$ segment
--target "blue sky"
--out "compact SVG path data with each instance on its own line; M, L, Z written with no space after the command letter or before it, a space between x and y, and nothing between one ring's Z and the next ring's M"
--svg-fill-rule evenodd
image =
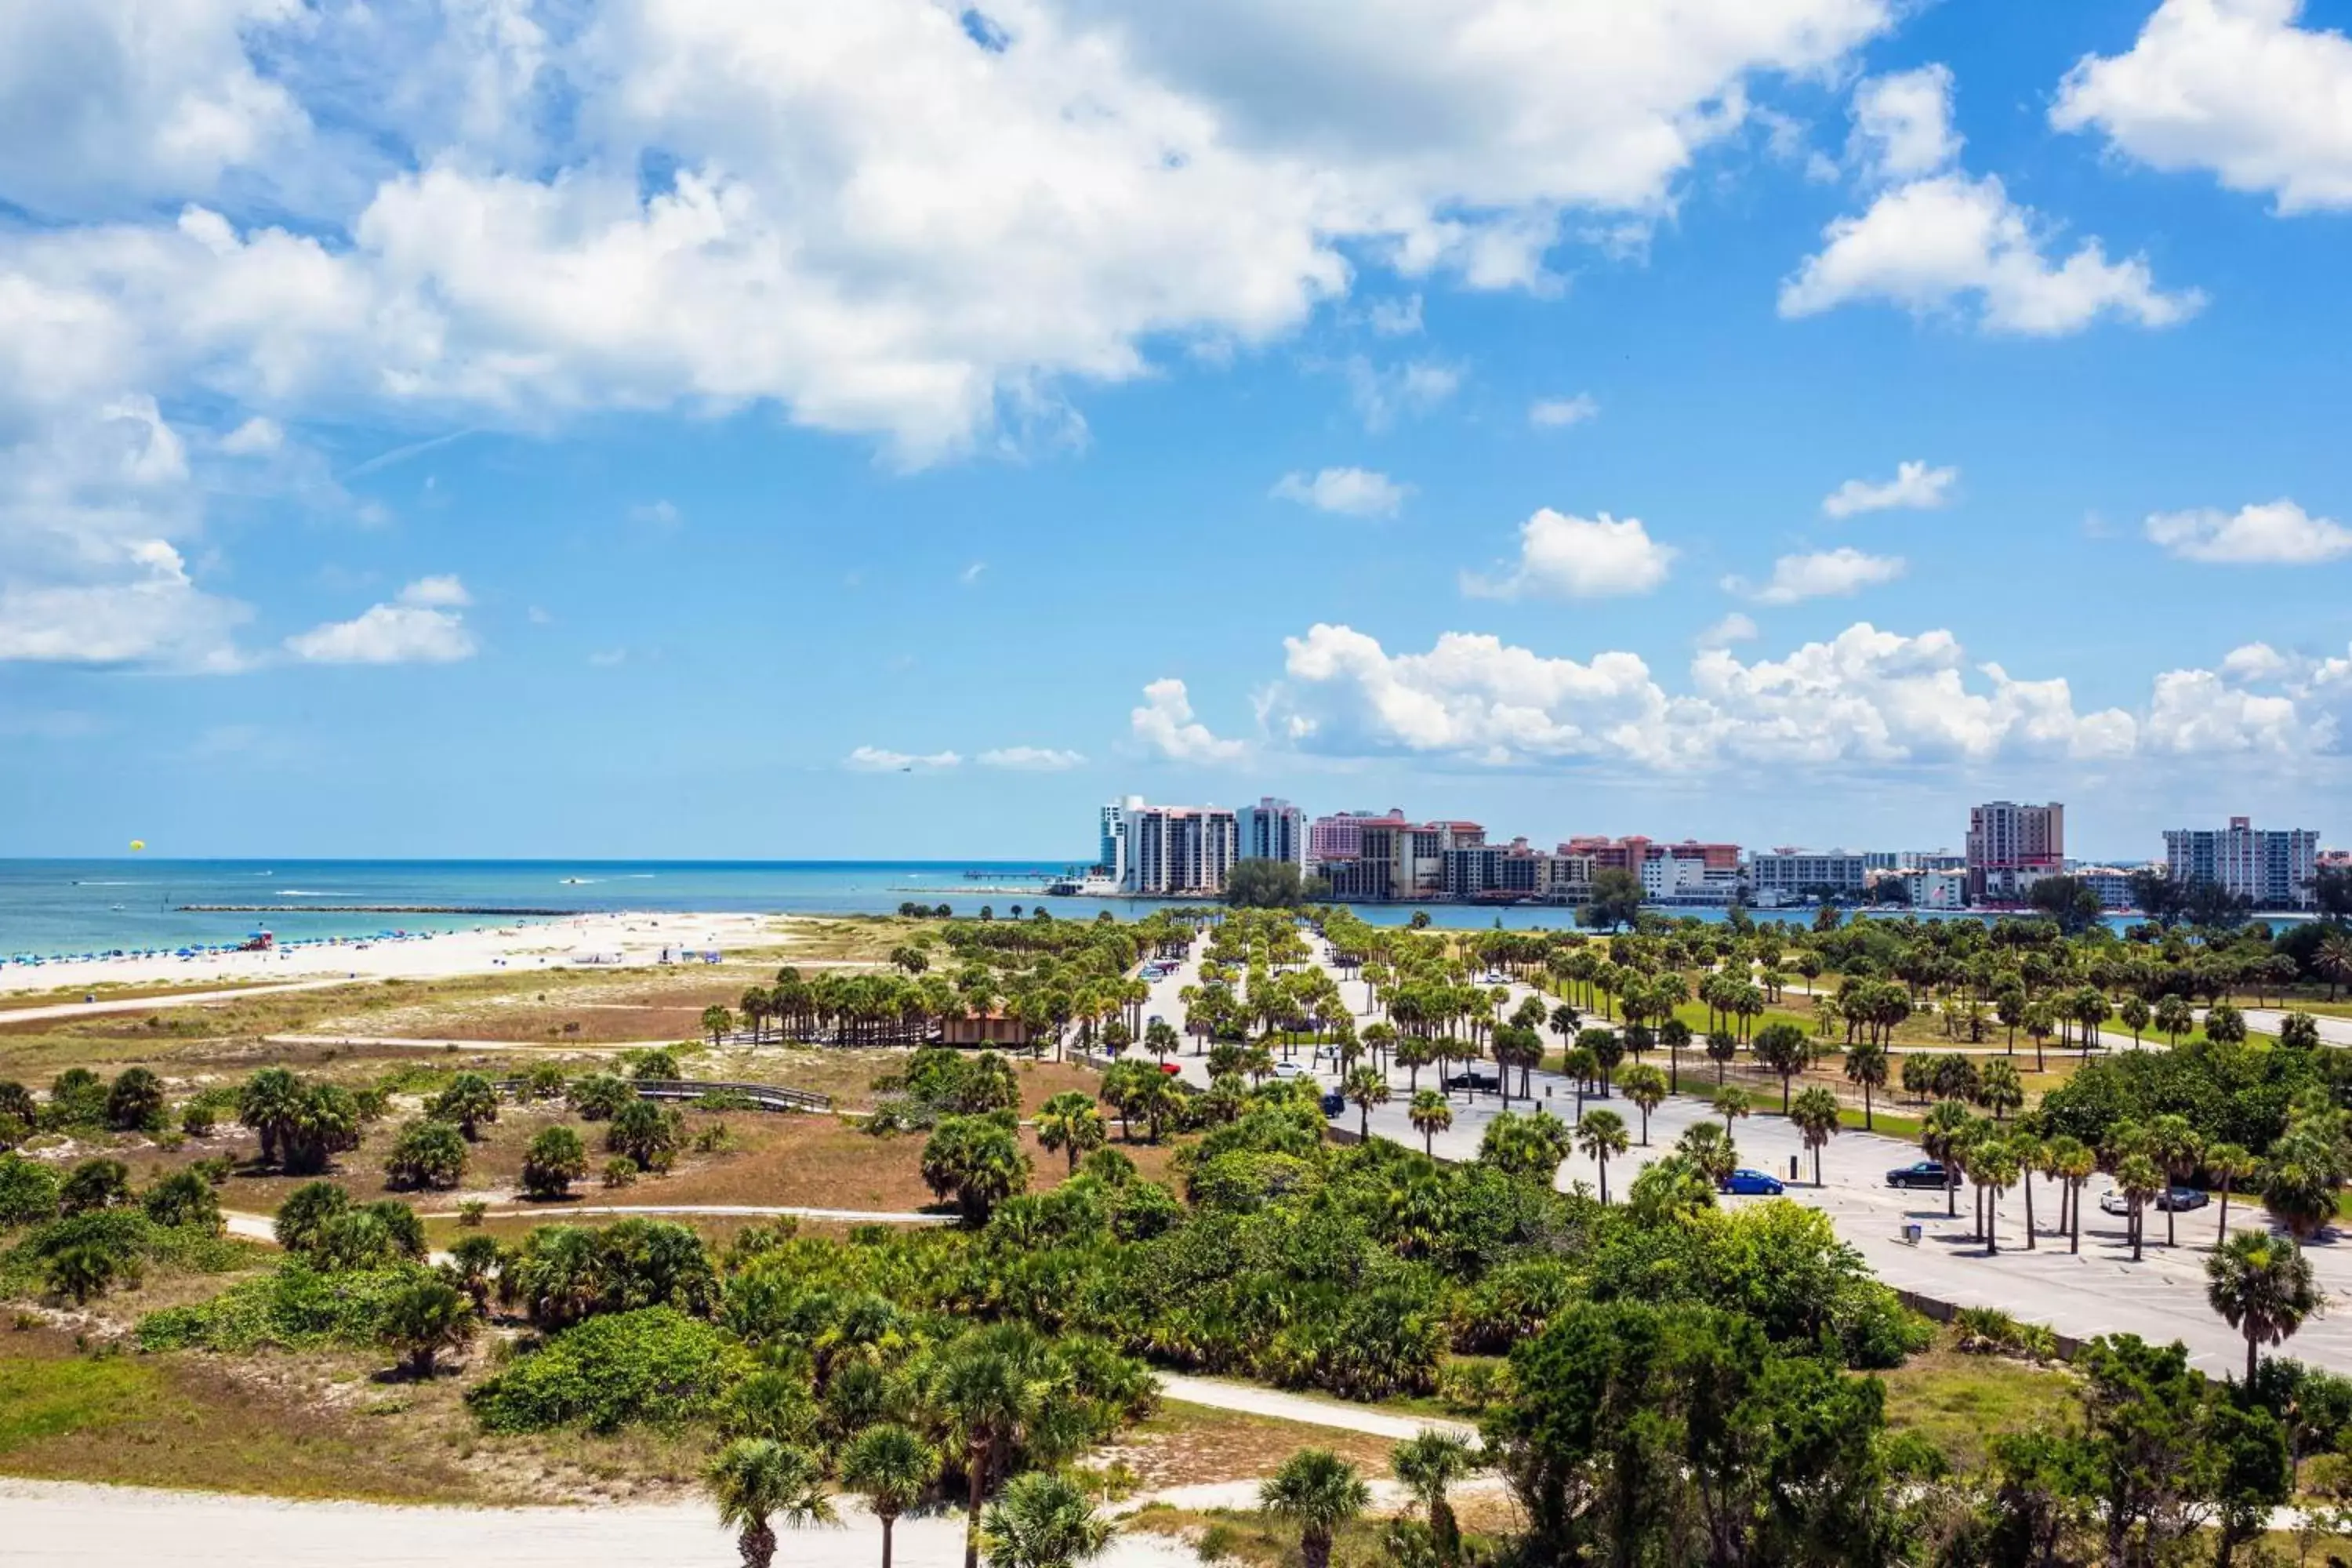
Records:
M26 0L0 23L0 852L349 855L1078 856L1095 803L1116 794L1465 815L1544 843L1580 831L1903 848L1958 843L1972 798L2064 798L2078 854L2146 858L2161 827L2242 812L2339 841L2352 697L2345 259L2352 254L2352 5L2269 0L1682 0L1644 9L1407 0L1155 7L1127 0L821 4Z

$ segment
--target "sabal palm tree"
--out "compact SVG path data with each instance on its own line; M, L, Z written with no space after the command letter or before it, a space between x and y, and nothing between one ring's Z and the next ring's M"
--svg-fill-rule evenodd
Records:
M1988 1257L1998 1254L1997 1215L1999 1196L2018 1180L2023 1165L2013 1147L1999 1137L1983 1137L1971 1143L1968 1158L1970 1178L1985 1199L1985 1235Z
M1717 1089L1712 1100L1713 1111L1723 1118L1727 1140L1731 1136L1735 1121L1749 1116L1751 1109L1750 1097L1746 1089L1735 1086L1727 1086Z
M1391 1096L1385 1073L1369 1067L1360 1067L1349 1073L1343 1084L1343 1094L1360 1109L1360 1137L1369 1142L1369 1112L1373 1106L1386 1104Z
M1475 1468L1475 1453L1470 1439L1461 1434L1428 1427L1392 1449L1391 1465L1397 1480L1425 1508L1440 1563L1454 1563L1459 1554L1459 1530L1446 1496L1448 1489Z
M2233 1186L2239 1182L2251 1178L2260 1171L2260 1162L2243 1146L2230 1142L2210 1145L2204 1152L2202 1165L2220 1185L2220 1196L2217 1246L2229 1237L2229 1207Z
M1842 1128L1842 1110L1832 1091L1825 1086L1814 1085L1796 1095L1788 1112L1790 1121L1799 1130L1803 1145L1812 1153L1815 1187L1822 1186L1821 1164L1822 1146Z
M1304 1449L1293 1454L1260 1489L1260 1503L1267 1512L1299 1528L1302 1568L1328 1568L1334 1538L1339 1529L1359 1517L1370 1503L1370 1490L1354 1467L1326 1449Z
M2156 1117L2149 1124L2150 1146L2148 1152L2171 1184L2182 1181L2197 1168L2204 1151L2204 1141L2188 1118L2176 1113ZM2167 1220L2167 1247L2177 1247L2177 1211L2168 1195L2162 1205Z
M1874 1043L1862 1042L1848 1048L1844 1056L1843 1072L1848 1080L1862 1088L1865 1100L1865 1131L1874 1130L1873 1090L1885 1086L1888 1079L1889 1058L1885 1047Z
M1945 1165L1948 1218L1957 1216L1957 1169L1959 1141L1973 1120L1966 1107L1957 1100L1945 1100L1932 1107L1922 1123L1921 1143L1930 1156Z
M2250 1230L2227 1238L2207 1259L2209 1303L2247 1340L2246 1385L2250 1387L2255 1375L2259 1347L2264 1343L2277 1345L2294 1333L2305 1319L2323 1309L2325 1299L2315 1284L2310 1265L2299 1246L2289 1238Z
M1039 1107L1034 1128L1041 1146L1049 1152L1065 1152L1072 1174L1083 1155L1105 1144L1108 1131L1094 1100L1081 1091L1072 1090L1053 1095Z
M735 1531L744 1568L768 1568L776 1551L776 1522L780 1518L786 1528L801 1528L831 1521L835 1515L822 1489L823 1468L818 1460L804 1450L763 1438L740 1438L719 1452L704 1476L722 1527Z
M1436 1131L1449 1130L1454 1119L1447 1097L1438 1089L1419 1090L1412 1095L1408 1114L1412 1125L1424 1135L1424 1153L1433 1159L1433 1136Z
M1030 1471L1008 1481L999 1500L988 1508L980 1529L980 1544L988 1568L1071 1568L1102 1554L1117 1528L1098 1512L1086 1494L1067 1478L1051 1471Z
M1608 1204L1607 1164L1610 1158L1623 1155L1629 1148L1629 1139L1622 1117L1608 1109L1597 1109L1585 1113L1576 1125L1575 1135L1579 1149L1595 1162L1598 1171L1600 1201L1604 1205Z
M866 1499L882 1527L882 1568L892 1568L894 1525L901 1516L919 1506L940 1472L940 1458L934 1449L911 1430L898 1425L887 1423L865 1428L842 1452L839 1466L841 1485Z
M2143 1214L2146 1204L2166 1190L2168 1183L2163 1172L2147 1154L2134 1152L2124 1157L2116 1163L2116 1179L2117 1188L2124 1194L2129 1204L2129 1224L2134 1262L2143 1258Z
M1668 1076L1654 1067L1645 1064L1638 1064L1622 1070L1619 1076L1618 1087L1622 1094L1635 1104L1641 1118L1641 1143L1646 1147L1650 1143L1649 1126L1650 1116L1662 1102L1669 1091Z
M2052 1160L2053 1173L2064 1184L2069 1219L2068 1229L2071 1254L2079 1254L2080 1245L2082 1193L2088 1180L2097 1168L2096 1153L2087 1146L2070 1139L2054 1140Z
M968 1483L965 1568L978 1568L980 1525L983 1503L996 1478L992 1473L996 1457L1011 1450L1050 1407L1057 1390L1053 1383L1037 1375L1041 1346L1030 1331L1014 1324L977 1331L968 1342L950 1350L937 1369L930 1398L951 1441L959 1446Z

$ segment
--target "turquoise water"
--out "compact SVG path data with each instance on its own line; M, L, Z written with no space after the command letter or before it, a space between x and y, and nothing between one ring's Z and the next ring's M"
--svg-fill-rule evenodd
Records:
M326 913L328 905L459 906L573 911L678 910L799 913L885 913L911 899L971 915L986 904L1001 918L1043 905L1060 918L1089 919L1104 908L1130 919L1155 907L1152 901L1045 897L1042 887L1070 870L1066 863L1034 861L594 861L166 860L138 858L95 860L0 860L0 956L49 956L235 944L259 928L284 941L471 928L499 922L493 916ZM1426 907L1434 923L1454 928L1554 928L1572 925L1572 911L1555 907L1435 906ZM1355 906L1368 923L1403 924L1413 905ZM261 906L261 913L185 913L185 905ZM1676 909L1671 913L1719 921L1721 910ZM1795 910L1785 918L1809 922L1810 910Z

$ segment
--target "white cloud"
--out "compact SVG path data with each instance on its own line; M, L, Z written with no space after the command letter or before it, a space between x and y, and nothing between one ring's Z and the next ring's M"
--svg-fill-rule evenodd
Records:
M231 456L261 456L277 452L284 447L285 437L283 427L276 421L262 416L255 416L246 420L221 438L220 450Z
M1842 519L1857 514L1890 509L1933 510L1946 505L1959 475L1957 467L1929 468L1925 461L1900 461L1894 479L1876 483L1855 478L1845 481L1822 501L1822 510L1829 517Z
M1756 622L1746 614L1735 611L1729 613L1700 633L1696 640L1698 647L1704 648L1721 648L1738 642L1753 640L1759 637L1759 629Z
M2292 661L2267 644L2257 642L2234 648L2222 660L2219 672L2226 679L2238 681L2258 681L2276 679L2287 673L2292 667Z
M1239 741L1219 738L1195 720L1185 682L1178 678L1162 678L1145 686L1143 704L1130 710L1131 733L1148 750L1169 760L1194 763L1231 762L1242 756L1247 748Z
M861 744L844 760L843 766L852 772L935 772L959 767L964 759L952 750L925 754L906 753Z
M352 620L324 625L287 638L284 646L299 659L313 663L383 665L458 662L473 657L478 647L459 612L471 602L457 577L443 575L422 578L404 588L394 602L375 605Z
M1386 368L1377 367L1368 359L1359 355L1348 361L1345 368L1352 401L1367 428L1382 431L1402 418L1427 415L1451 398L1460 387L1461 374L1457 368L1432 361L1414 361Z
M666 499L657 499L654 501L631 507L628 516L631 521L663 531L676 530L683 523L682 511L675 503Z
M1368 310L1368 321L1374 332L1382 336L1407 336L1419 334L1423 329L1422 296L1417 292L1400 298L1379 300L1372 302Z
M1330 512L1358 516L1394 516L1401 509L1411 489L1377 471L1354 467L1322 469L1311 476L1297 471L1285 475L1271 490L1272 496Z
M1890 0L1679 0L1674 6L1528 5L1514 0L1381 0L1376 10L1202 0L1177 10L1141 0L1003 0L999 48L969 37L954 7L919 0L711 0L696 5L302 6L290 0L17 0L0 22L0 197L46 212L103 209L120 224L19 231L0 243L0 274L87 321L80 358L113 367L112 387L197 383L274 416L392 405L498 423L549 423L583 410L773 403L803 426L878 436L910 463L1068 425L1067 388L1147 374L1156 349L1260 344L1294 331L1370 268L1494 289L1549 286L1546 258L1565 234L1639 232L1665 216L1698 154L1741 133L1757 78L1829 72L1892 25ZM257 226L255 216L293 210L301 233ZM199 209L179 225L143 216L186 202Z
M989 750L980 753L977 760L982 766L1013 771L1053 772L1066 771L1082 765L1086 760L1083 754L1075 751L1027 746L1013 746Z
M2294 500L2283 498L2273 502L2246 505L2232 514L2210 508L2150 515L2144 525L2147 537L2177 558L2201 563L2247 564L2315 564L2352 555L2352 529L2332 520L2309 515Z
M2058 130L2100 132L2113 146L2162 171L2210 170L2231 190L2270 193L2282 215L2352 207L2352 43L2342 32L2295 26L2305 7L2297 0L2163 0L2127 52L2115 57L2084 56L2065 77L2049 118Z
M245 664L233 644L232 630L248 617L245 606L202 593L190 580L178 552L162 540L133 543L100 564L98 580L30 584L0 581L0 660L96 665L155 665L205 673L230 673Z
M1600 405L1590 394L1580 393L1571 396L1539 399L1531 404L1528 412L1529 424L1541 428L1560 428L1579 424L1596 416L1600 411Z
M1584 661L1546 657L1484 635L1444 633L1427 653L1389 655L1374 638L1343 626L1319 625L1287 641L1284 678L1269 692L1265 710L1271 732L1303 750L1349 756L1402 752L1490 763L1591 761L1674 772L1736 763L1811 764L1989 760L2011 756L2097 759L2129 753L2138 725L2123 710L2077 713L2065 680L2017 681L1997 664L1970 665L1948 631L1906 637L1863 623L1782 658L1745 663L1720 648L1696 655L1685 690L1670 693L1635 654L1606 651Z
M1752 586L1738 577L1727 577L1721 585L1728 592L1745 595L1762 605L1785 605L1817 597L1849 596L1864 588L1893 581L1903 575L1906 565L1901 558L1872 555L1847 546L1826 552L1783 555L1776 560L1770 580L1760 586Z
M2306 738L2295 701L2289 696L2251 692L2208 670L2175 670L2157 676L2152 707L2141 736L2147 751L2174 754L2221 755L2256 752L2290 752L2301 750Z
M1546 508L1535 512L1521 527L1519 561L1508 574L1490 578L1464 574L1462 590L1472 596L1586 598L1650 593L1665 581L1677 550L1652 540L1640 519L1616 519L1605 512L1591 520L1566 514Z
M958 581L962 586L970 587L977 584L987 570L987 563L983 561L972 561L961 569L958 575Z
M2164 292L2143 258L2110 263L2097 239L2088 240L2054 265L2043 253L2050 237L2032 211L2011 204L2000 179L1955 172L1900 184L1879 195L1863 216L1835 218L1824 231L1825 245L1781 286L1778 308L1784 318L1808 317L1849 303L1875 300L1899 305L1916 313L1971 313L1984 329L1997 332L2044 336L2074 332L2110 315L2147 327L2169 326L2194 313L2204 301L2195 289Z
M1906 179L1934 173L1957 161L1963 141L1951 128L1952 72L1943 64L1932 64L1914 70L1865 79L1854 89L1851 156L1867 172L1881 179Z

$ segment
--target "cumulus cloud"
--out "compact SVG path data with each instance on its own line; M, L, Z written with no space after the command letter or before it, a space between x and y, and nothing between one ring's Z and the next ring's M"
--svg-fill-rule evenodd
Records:
M1284 678L1270 689L1264 707L1271 733L1300 749L1352 756L1401 752L1496 764L1590 761L1676 772L1734 763L1978 762L2010 756L2096 759L2129 753L2138 724L2121 710L2077 712L2065 679L2018 680L1993 663L1971 664L1948 631L1906 637L1862 623L1781 658L1744 662L1720 647L1696 655L1684 689L1671 692L1635 654L1606 651L1584 660L1548 657L1483 634L1444 633L1427 652L1391 654L1373 637L1345 626L1319 625L1286 642Z
M1829 517L1838 519L1877 510L1897 509L1933 510L1947 504L1959 474L1956 467L1930 468L1925 461L1900 461L1895 479L1876 483L1860 479L1848 479L1822 500L1822 510Z
M1386 367L1379 366L1361 355L1347 361L1345 371L1351 399L1367 429L1384 430L1402 418L1428 415L1451 398L1461 386L1461 372L1455 367L1436 361L1420 360Z
M1377 471L1350 467L1324 468L1310 476L1299 471L1286 474L1269 492L1276 498L1294 501L1323 511L1357 516L1393 516L1400 510L1411 489Z
M1783 555L1776 560L1771 578L1759 587L1735 576L1724 579L1723 585L1727 592L1744 595L1760 605L1785 605L1817 597L1850 596L1863 589L1895 580L1904 574L1906 563L1899 557L1873 555L1846 546L1826 552Z
M672 531L682 525L683 514L675 503L666 499L657 500L632 507L628 514L631 521L663 531Z
M1869 79L1857 85L1853 96L1850 154L1867 173L1881 179L1904 179L1934 173L1957 160L1963 140L1951 128L1952 72L1943 64L1933 64L1910 71Z
M1696 639L1696 645L1703 648L1721 648L1738 642L1752 640L1759 637L1759 629L1756 622L1744 613L1735 611L1729 613L1702 631Z
M1988 331L2045 336L2075 332L2107 315L2158 328L2183 320L2202 306L2196 290L2159 290L2144 258L2110 262L2099 240L2087 239L2060 262L2046 254L2054 235L2039 215L2012 202L1997 176L1973 177L1955 166L1961 142L1949 131L1951 73L1936 65L1898 77L1869 79L1857 89L1854 103L1856 155L1870 174L1887 183L1863 215L1838 217L1824 229L1823 247L1782 284L1778 307L1783 318L1805 317L1854 302L1883 301L1919 313L1969 314Z
M262 416L256 416L247 419L221 438L220 448L226 454L243 457L262 456L278 451L286 444L283 427L276 421Z
M1506 0L1383 0L1379 14L1210 0L1173 12L1143 0L1005 0L984 43L951 7L918 0L661 5L622 0L572 6L310 7L287 0L18 0L0 43L1 197L68 216L95 191L120 223L21 231L0 245L0 271L87 314L134 386L197 377L268 412L383 401L530 422L595 409L772 402L805 426L879 436L904 461L926 462L1025 428L1066 429L1066 389L1143 375L1157 346L1256 344L1293 331L1370 267L1482 288L1542 288L1561 237L1657 222L1702 151L1740 134L1758 79L1830 70L1892 24L1889 0L1686 0L1670 8L1530 7ZM1428 397L1444 374L1422 369L1396 390ZM189 203L194 224L148 219ZM304 221L271 227L291 201Z
M163 541L132 543L107 562L98 580L32 584L0 583L0 660L92 665L154 665L205 673L226 673L243 668L245 661L233 644L233 629L249 616L246 606L203 593L192 581L177 551Z
M1372 302L1366 315L1372 331L1381 336L1407 336L1418 334L1423 329L1423 302L1421 294L1415 293L1402 298L1379 300Z
M284 646L299 659L312 663L383 665L458 662L473 657L478 647L460 613L471 601L458 578L443 574L418 579L403 589L394 601L375 605L352 620L327 624L287 638Z
M1467 595L1503 598L1542 597L1585 598L1647 594L1664 582L1678 551L1652 539L1640 519L1615 519L1604 511L1592 520L1563 514L1547 507L1534 513L1520 528L1520 556L1515 566L1491 577L1465 573L1461 586Z
M956 768L961 764L963 758L952 750L923 754L908 753L860 744L844 761L843 767L855 772L932 772Z
M1571 396L1538 399L1530 405L1528 415L1530 424L1540 428L1561 428L1582 423L1597 416L1600 411L1600 405L1590 394L1580 393Z
M2293 662L2268 644L2259 642L2238 647L2224 657L2219 671L2227 680L2253 681L2275 679L2287 673Z
M1246 752L1244 742L1219 738L1195 719L1185 681L1176 678L1162 678L1144 687L1144 702L1131 710L1130 726L1134 738L1149 752L1174 762L1217 763L1236 760Z
M2245 505L2233 513L2210 509L2155 514L2145 520L2146 536L2175 557L2198 563L2240 564L2315 564L2352 555L2352 529L2332 520L2310 515L2294 500L2283 498L2273 502Z
M989 750L980 753L977 760L983 766L1014 771L1045 772L1066 771L1082 765L1086 760L1083 754L1075 751L1029 746L1013 746Z
M2296 26L2305 8L2299 0L2165 0L2148 18L2130 50L2116 57L2085 56L2067 73L2049 118L2060 131L2097 131L2113 147L2161 171L2210 170L2229 189L2269 194L2282 215L2352 208L2352 41L2339 31Z

